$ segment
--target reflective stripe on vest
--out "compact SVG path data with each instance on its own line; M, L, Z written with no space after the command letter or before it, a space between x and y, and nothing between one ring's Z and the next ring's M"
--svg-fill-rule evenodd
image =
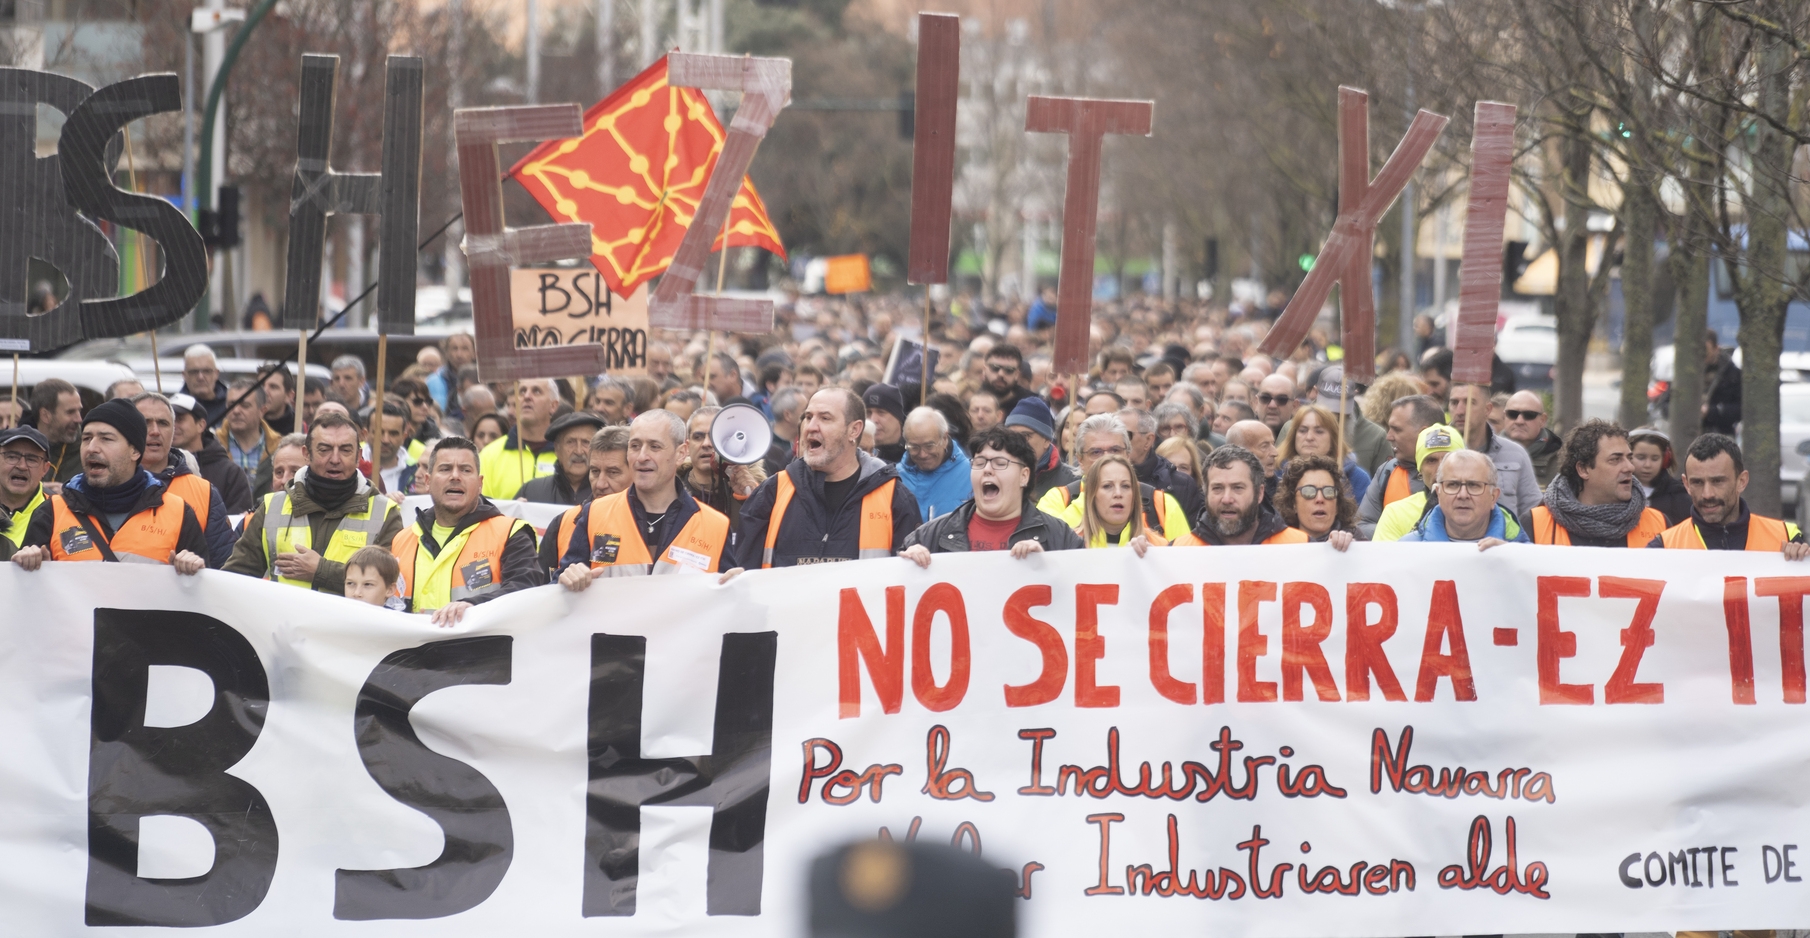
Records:
M1385 507L1412 494L1411 482L1408 470L1404 467L1398 465L1392 470L1383 495L1383 503Z
M893 528L891 505L894 490L898 480L894 477L863 497L858 540L858 560L892 556ZM794 495L794 489L789 472L781 472L777 478L774 508L769 518L763 553L762 569L771 568L780 525Z
M1793 526L1779 520L1750 514L1747 539L1743 550L1752 551L1771 552L1778 551L1795 536ZM1667 529L1661 535L1663 546L1668 549L1707 549L1692 516L1677 525Z
M1543 505L1531 509L1533 529L1530 533L1533 543L1556 546L1573 546L1568 529L1558 524L1550 509ZM1626 536L1626 546L1630 548L1643 548L1656 536L1660 536L1667 528L1663 514L1651 507L1643 510L1637 525Z
M274 558L280 553L298 552L312 547L312 531L306 515L296 518L292 513L292 504L287 492L274 492L265 496L266 515L264 533L267 566L265 578L289 585L311 588L311 582L282 577L275 571ZM361 512L342 516L330 533L326 548L319 550L323 558L343 564L359 549L375 542L394 504L383 495L371 491L366 508Z
M727 542L729 527L728 517L699 501L698 508L656 562L651 556L628 501L628 491L622 491L592 502L588 525L589 542L592 548L589 562L592 569L605 569L608 576L635 576L653 574L677 574L689 569L707 573L718 573L718 561Z
M461 531L444 544L437 555L428 553L420 535L419 524L409 526L399 533L391 548L399 563L398 589L403 598L411 600L413 612L433 611L453 602L466 601L500 589L502 584L502 558L509 537L523 521L500 515L483 520Z
M107 544L120 562L165 565L179 543L185 504L181 498L165 491L161 504L141 511L126 519L115 532ZM49 546L51 559L58 561L92 562L105 560L102 553L62 495L53 496L53 530ZM104 533L103 526L95 522L95 531Z
M169 492L183 499L185 503L193 508L202 531L206 533L211 505L212 485L206 480L195 473L186 473L169 480L167 484Z
M19 548L28 529L31 518L46 499L42 485L40 484L32 499L24 506L13 514L9 526L0 534L12 543L15 549Z

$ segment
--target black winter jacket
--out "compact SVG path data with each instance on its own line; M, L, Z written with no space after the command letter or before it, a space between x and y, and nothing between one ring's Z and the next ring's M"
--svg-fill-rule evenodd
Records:
M829 518L823 500L823 474L810 469L802 457L794 459L785 469L796 491L782 521L775 545L773 567L858 559L862 499L888 481L897 480L891 499L893 553L903 549L907 536L920 524L921 512L914 496L899 478L897 467L860 453L857 472L859 480L836 516ZM744 503L737 549L738 565L750 569L761 569L769 522L776 500L778 475L768 478Z
M971 499L954 510L924 523L907 537L904 546L923 545L932 553L969 552L968 526L976 511L976 503ZM1045 551L1081 549L1085 546L1079 534L1060 519L1037 509L1028 502L1009 541L1014 546L1025 541L1036 540Z

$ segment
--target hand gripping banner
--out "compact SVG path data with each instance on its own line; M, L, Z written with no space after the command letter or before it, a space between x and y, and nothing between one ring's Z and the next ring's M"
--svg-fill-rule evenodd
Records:
M791 938L806 933L806 865L839 845L873 836L952 842L999 870L1026 934L1064 938L1140 932L1252 937L1785 929L1810 919L1810 800L1800 769L1810 758L1802 614L1810 576L1774 554L1361 543L1344 555L1323 544L1271 547L937 556L926 570L899 558L746 573L724 586L703 575L607 579L579 595L544 586L473 608L459 627L213 570L188 579L149 565L0 565L0 604L32 613L0 618L0 901L11 933L60 937L128 925L232 936L594 934Z

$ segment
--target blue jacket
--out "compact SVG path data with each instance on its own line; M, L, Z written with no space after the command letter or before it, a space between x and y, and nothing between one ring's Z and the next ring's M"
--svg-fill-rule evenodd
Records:
M897 464L901 481L913 494L921 511L923 521L951 512L973 497L971 461L961 448L951 443L949 457L933 471L927 472L919 469L909 456Z
M1450 542L1442 509L1436 506L1422 518L1421 522L1411 531L1399 540L1403 542ZM1485 534L1485 538L1498 538L1508 542L1529 543L1530 539L1514 518L1498 505L1494 510L1490 525Z

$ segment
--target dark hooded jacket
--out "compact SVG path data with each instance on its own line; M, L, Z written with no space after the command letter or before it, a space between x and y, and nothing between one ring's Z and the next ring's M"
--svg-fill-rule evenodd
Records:
M1651 493L1648 494L1648 505L1664 514L1669 524L1675 525L1692 516L1693 505L1688 492L1680 480L1673 476L1669 470L1663 470L1655 478Z
M501 576L499 589L477 595L465 601L475 605L490 601L513 592L547 584L547 576L538 555L538 545L532 526L517 524L506 541L501 561ZM431 555L438 556L441 546L433 535L435 514L432 505L419 509L413 523L422 547ZM449 541L471 526L502 514L488 498L480 498L478 504L456 522Z
M237 514L251 510L256 502L252 492L250 481L246 474L232 459L230 454L213 433L203 433L201 450L192 453L199 467L199 474L211 484L220 494L229 514Z
M210 569L220 569L229 557L236 543L237 535L227 517L228 513L220 488L210 483L210 504L205 508L207 518L204 535L209 548L204 556ZM155 473L157 478L167 484L179 476L195 474L181 451L172 450L168 467L161 473ZM193 506L198 513L203 510L201 506Z
M230 402L229 390L224 380L216 379L211 400L204 400L184 383L181 392L194 398L206 411L209 431L220 426Z
M116 533L105 516L90 504L85 485L85 475L79 474L63 485L62 495L71 512L79 516L88 515L107 538L111 539ZM194 508L184 503L184 515L175 550L191 552L204 559L209 556L209 548ZM48 546L55 533L53 509L34 512L21 546ZM128 517L163 505L167 487L153 475L144 490L129 511ZM50 509L51 501L47 499L43 509Z
M794 459L785 470L796 491L782 520L775 545L773 567L786 567L807 563L858 559L862 499L889 481L896 481L891 495L892 551L902 550L907 537L919 525L921 514L915 497L899 478L897 467L863 453L858 455L857 481L849 495L832 518L825 504L823 473L812 471L802 457ZM778 476L768 478L742 506L742 525L737 552L738 565L750 569L761 568L770 517L776 501Z
M903 546L922 545L932 553L969 552L968 526L976 511L976 503L971 499L954 510L921 525L908 536ZM1045 551L1081 549L1085 546L1079 534L1061 520L1034 507L1034 501L1025 505L1017 527L1008 541L1012 545L1033 540L1038 542Z
M1036 471L1029 494L1032 504L1036 504L1050 489L1063 487L1080 480L1080 476L1074 468L1061 460L1059 448L1052 443L1047 450Z

